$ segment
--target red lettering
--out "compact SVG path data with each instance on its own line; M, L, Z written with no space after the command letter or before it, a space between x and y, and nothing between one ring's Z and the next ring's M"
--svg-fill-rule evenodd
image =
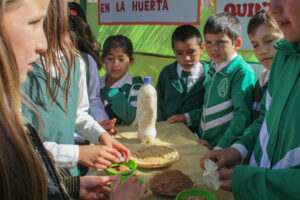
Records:
M150 10L153 11L155 11L154 6L155 8L155 1L153 0L151 0L151 6Z
M149 11L149 1L145 1L145 11Z
M119 5L117 1L116 4L116 12L121 12L121 11L125 12L125 6L123 1L121 1L121 6L119 9Z
M101 3L100 8L100 12L103 13L110 12L110 3Z
M224 11L230 13L234 15L236 15L236 12L235 5L231 3L227 4L224 8Z
M262 2L262 4L264 8L269 7L270 3L268 2Z
M257 13L262 7L257 3L255 5L255 13Z
M138 5L139 11L143 11L144 4L142 3L144 2L138 2Z
M137 11L137 2L133 1L132 2L132 11Z
M160 11L160 5L162 2L162 0L156 0L156 1L158 4L158 11Z
M228 12L239 17L245 17L247 14L247 17L253 17L254 13L257 13L262 7L265 8L269 6L269 2L262 2L261 4L257 3L252 3L236 4L230 3L224 6L224 12Z
M254 3L249 3L248 6L248 15L246 16L251 17L253 17L254 13L253 15L253 11Z
M243 4L243 14L241 11L241 4L237 4L237 16L242 17L244 17L246 15L247 9L247 4Z
M164 2L162 10L168 10L168 5L167 0L164 0Z

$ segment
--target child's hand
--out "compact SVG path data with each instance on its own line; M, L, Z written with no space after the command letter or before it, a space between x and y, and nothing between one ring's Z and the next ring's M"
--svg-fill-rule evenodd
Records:
M115 118L111 120L107 120L103 119L97 122L111 135L115 135L117 134L117 130L118 129L114 128L114 126L116 122L116 118Z
M209 149L211 150L214 148L210 145L209 144L206 140L201 139L197 139L197 142L205 146Z
M182 122L186 123L186 118L184 114L176 114L178 115L174 115L167 119L167 121L171 123Z
M113 178L114 184L110 192L110 199L113 200L121 200L119 199L126 200L148 200L152 196L152 192L150 191L146 191L149 184L145 183L141 184L137 179L137 175L132 175L126 179L122 184L121 181L121 175L117 174L119 175L113 176Z
M233 168L231 169L223 169L219 170L219 175L220 175L219 179L222 180L222 183L220 187L223 189L231 192L232 190L232 177L234 169Z
M79 147L79 156L78 161L79 163L89 167L100 169L105 169L113 163L115 163L119 155L117 150L111 147L106 146L102 145L82 145L80 146Z

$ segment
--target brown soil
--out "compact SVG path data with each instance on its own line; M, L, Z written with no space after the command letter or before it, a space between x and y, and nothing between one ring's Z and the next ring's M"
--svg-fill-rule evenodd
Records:
M180 171L175 169L170 169L158 174L157 174L149 180L150 187L152 191L162 195L169 196L175 196L180 192L184 190L192 188L194 184L192 180L186 175Z

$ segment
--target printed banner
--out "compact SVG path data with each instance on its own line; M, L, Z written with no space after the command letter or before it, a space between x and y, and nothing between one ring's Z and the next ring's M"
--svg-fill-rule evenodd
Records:
M228 12L233 14L237 16L241 23L242 27L242 37L243 43L241 49L242 50L251 50L253 49L247 34L247 26L249 21L252 16L262 8L265 8L269 6L269 1L267 0L216 0L215 8L216 12Z
M132 24L157 24L174 25L187 24L200 25L200 0L98 0L98 23L101 25L109 25Z

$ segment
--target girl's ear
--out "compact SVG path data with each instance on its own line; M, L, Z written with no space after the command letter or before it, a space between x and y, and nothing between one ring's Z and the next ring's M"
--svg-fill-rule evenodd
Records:
M235 50L237 50L241 48L242 44L242 39L240 38L239 37L236 41L234 47L235 45Z
M131 59L130 57L129 65L132 65L134 62L134 57L132 57Z

